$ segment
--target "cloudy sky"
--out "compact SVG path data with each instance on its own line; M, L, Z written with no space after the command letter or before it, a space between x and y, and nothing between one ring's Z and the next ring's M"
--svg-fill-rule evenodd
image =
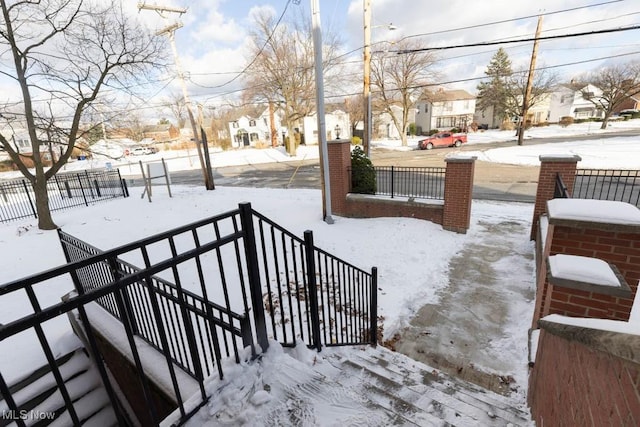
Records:
M534 36L538 14L543 14L542 36L556 36L640 25L640 2L633 0L612 1L608 0L540 0L533 2L498 0L471 2L464 0L372 0L372 21L374 42L395 41L407 37L413 39L426 48L485 42L528 39ZM188 12L181 17L184 27L175 34L184 67L190 74L191 90L200 101L214 102L232 95L240 79L218 88L241 71L248 58L245 50L247 30L252 26L251 16L260 8L269 8L276 17L284 14L283 22L302 16L310 20L310 0L291 1L283 0L173 0L168 4L187 8ZM640 59L640 29L612 33L544 41L539 46L538 67L550 67L567 80L579 74L613 63ZM355 51L343 58L350 66L361 70L363 38L363 0L320 0L323 31L337 31L344 43L343 52ZM451 82L446 86L474 91L478 81L456 82L482 76L488 62L499 46L479 46L438 51L438 66L444 82ZM528 68L533 42L503 44L516 68ZM143 11L140 19L158 21L155 12ZM391 23L398 28L390 32L384 26ZM170 22L175 16L162 21Z
M640 25L640 2L636 0L540 0L533 2L518 0L487 0L472 2L465 0L372 0L373 50L387 43L409 38L425 48L533 38L538 14L543 14L542 36L560 36L578 33L622 28ZM138 10L138 0L123 0L128 11L142 21L153 31L166 27L179 20L184 26L176 32L176 41L182 65L189 79L189 91L194 101L211 106L223 104L237 96L243 79L238 75L250 59L247 50L247 32L252 26L252 16L261 9L268 9L276 17L283 17L283 23L297 19L310 19L310 0L145 0L147 5L159 5L187 9L183 15L167 13L163 16L152 10ZM614 63L640 59L640 30L629 30L603 34L559 39L540 42L537 67L550 67L566 81L580 74ZM322 30L338 33L343 42L344 66L354 78L354 91L358 91L362 65L363 27L363 0L320 0ZM439 50L437 66L443 85L450 89L464 89L473 92L491 57L499 47L494 45ZM502 45L512 60L514 68L528 68L533 43L529 41ZM167 77L167 87L152 88L148 106L166 101L168 91L181 92L175 72ZM391 23L398 28L390 32L384 26ZM329 96L339 96L345 93L328 93Z

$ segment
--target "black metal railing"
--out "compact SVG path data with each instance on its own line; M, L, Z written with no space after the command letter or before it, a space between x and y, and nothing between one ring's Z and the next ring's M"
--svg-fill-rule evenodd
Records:
M51 211L67 209L79 206L87 206L102 201L123 197L128 197L128 190L125 182L117 169L110 170L102 169L58 174L47 180L47 191L49 199L49 206ZM24 179L0 181L0 223L25 218L36 218L35 195L32 187L29 181Z
M180 422L185 421L208 400L203 380L216 372L223 377L221 359L232 356L238 363L240 349L248 347L256 354L254 336L263 351L267 349L269 339L276 339L284 345L293 346L301 340L308 346L320 350L322 345L375 344L377 339L376 269L366 272L316 247L310 230L304 233L304 239L299 238L252 209L250 204L241 204L238 209L106 251L102 251L60 230L59 236L69 264L0 286L0 304L9 304L10 295L25 294L31 306L19 318L0 326L0 342L22 333L35 332L41 349L46 355L58 387L74 425L80 425L81 421L55 362L51 348L43 329L44 322L76 310L84 327L91 352L114 408L120 406L111 387L94 334L95 326L85 310L94 301L122 323L128 346L148 410L147 418L154 424L159 422L141 355L139 337L158 350L164 357L163 366L154 368L168 372L180 413ZM37 297L44 289L72 282L76 293L58 304L46 305ZM199 401L187 407L176 369L181 369L197 381ZM0 391L9 409L20 413L20 401L14 400L0 369Z
M263 287L263 301L267 318L267 328L271 337L285 346L295 346L297 340L301 340L309 346L320 350L323 345L329 346L367 344L376 343L377 327L377 271L375 267L369 272L360 269L316 247L311 231L305 231L303 240L296 236L254 210L256 242L259 264L259 273Z
M556 173L554 192L554 198L571 198L571 196L563 180L559 173Z
M640 171L636 170L609 170L587 169L577 169L575 177L573 191L573 198L621 201L640 207Z
M440 200L444 199L444 185L446 168L442 167L398 167L396 166L384 167L374 167L376 174L376 194L394 197L406 197L432 199L436 199Z

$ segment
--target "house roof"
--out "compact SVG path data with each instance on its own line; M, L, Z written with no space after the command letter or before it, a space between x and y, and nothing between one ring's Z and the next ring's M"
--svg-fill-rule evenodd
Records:
M468 92L464 90L456 89L458 90L440 90L432 92L431 91L427 92L422 96L421 100L429 102L441 102L445 101L466 100L475 99L476 97Z

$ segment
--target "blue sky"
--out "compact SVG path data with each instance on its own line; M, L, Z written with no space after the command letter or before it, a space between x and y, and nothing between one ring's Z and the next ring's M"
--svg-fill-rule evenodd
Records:
M380 26L391 22L399 28L396 32L381 28L373 29L373 41L393 41L405 37L410 37L426 47L474 43L512 38L521 39L534 37L538 13L548 14L543 17L543 36L559 35L620 27L640 24L640 2L633 0L612 1L604 0L540 0L533 2L498 0L471 2L462 0L372 0L373 25ZM258 8L269 8L275 16L280 16L288 2L284 20L294 19L297 12L309 19L310 0L302 0L297 4L283 0L258 1L242 0L184 0L173 4L189 8L189 12L181 18L186 27L178 31L177 39L184 64L192 74L192 91L202 100L213 103L238 86L233 84L221 88L207 89L225 82L234 74L213 75L241 70L246 60L245 40L247 30L251 24L251 14ZM639 60L640 54L606 59L569 66L560 65L640 51L640 30L610 34L541 42L538 58L538 67L551 66L566 81L578 75L616 61ZM323 31L337 31L343 40L345 52L363 47L363 0L320 0ZM439 60L437 65L443 82L481 77L488 63L498 46L446 50L438 53ZM532 48L532 42L504 45L516 68L527 68ZM478 81L450 83L447 88L461 88L473 92ZM362 53L360 49L347 58L351 62L362 60ZM507 21L499 24L485 25L497 21ZM462 27L472 27L461 30L450 31ZM363 66L351 64L357 69Z
M538 13L544 15L542 36L548 36L640 25L640 0L538 0L532 3L519 0L487 0L472 2L464 0L371 0L374 30L372 37L374 42L392 42L409 37L425 47L446 46L499 40L530 38L534 36ZM277 17L284 12L284 23L299 16L310 20L310 0L291 1L281 0L147 0L147 3L187 8L187 13L180 17L183 27L176 32L176 40L182 65L190 79L189 90L194 100L205 105L218 105L233 101L241 87L241 77L226 85L248 63L247 30L251 28L253 14L261 8L266 8ZM640 29L604 35L561 39L540 42L537 67L553 67L564 81L609 64L640 59L640 46ZM355 51L344 57L344 67L353 77L353 92L361 87L363 32L363 0L320 0L323 31L335 31L344 41L343 52ZM478 81L469 79L483 77L488 62L499 46L487 46L439 51L436 65L441 76L439 82L447 89L465 89L474 94ZM166 27L179 17L169 13L164 19L151 10L137 11L138 0L123 0L129 12L149 26L150 30ZM516 69L528 67L533 42L504 45ZM176 73L167 74L168 87L153 87L148 93L158 94L146 101L150 105L164 103L169 92L180 93ZM12 91L10 84L0 78L0 94ZM389 31L381 27L392 22L398 30ZM583 62L570 66L562 66L574 62ZM499 24L487 25L502 20Z

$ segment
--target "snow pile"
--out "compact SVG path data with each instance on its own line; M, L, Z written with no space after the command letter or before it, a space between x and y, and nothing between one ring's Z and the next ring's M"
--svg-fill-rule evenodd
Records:
M549 257L549 263L551 274L554 278L583 282L596 285L615 287L620 287L620 281L612 270L608 263L600 259L571 255L558 254Z

